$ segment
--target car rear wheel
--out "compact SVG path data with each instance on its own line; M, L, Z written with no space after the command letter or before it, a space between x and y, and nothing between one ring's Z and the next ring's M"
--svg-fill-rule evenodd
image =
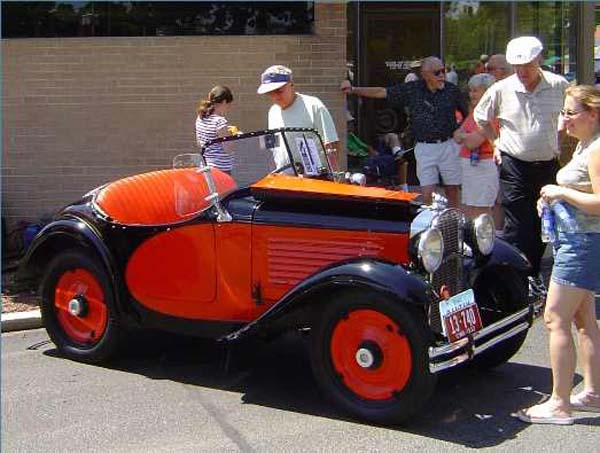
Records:
M114 309L113 294L106 271L96 260L81 252L69 251L57 256L50 264L42 283L41 292L42 296L41 311L44 325L51 339L62 354L71 359L92 363L104 361L114 354L118 346L119 328Z
M408 307L373 292L345 293L337 295L334 300L324 311L317 314L317 320L311 331L311 364L318 384L322 392L345 410L358 417L377 423L397 423L419 410L432 393L435 383L434 376L429 373L425 326Z

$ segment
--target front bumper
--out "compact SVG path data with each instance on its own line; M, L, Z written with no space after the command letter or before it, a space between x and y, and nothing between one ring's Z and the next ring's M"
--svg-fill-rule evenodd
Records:
M433 346L429 348L429 369L431 373L437 373L472 359L492 347L526 330L532 325L533 321L539 317L543 311L544 299L540 299L529 303L528 307L512 315L486 327L481 330L450 344L439 346Z

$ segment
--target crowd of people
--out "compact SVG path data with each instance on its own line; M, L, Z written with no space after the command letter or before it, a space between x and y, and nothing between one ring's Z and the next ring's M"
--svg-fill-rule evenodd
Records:
M545 295L546 290L540 276L540 264L546 245L540 237L540 215L543 204L564 203L575 218L575 232L559 226L554 245L554 259L544 316L548 331L553 384L550 399L514 414L521 420L530 423L573 424L572 411L600 411L600 330L597 323L594 294L600 291L600 127L600 90L592 86L569 86L565 78L541 68L543 45L536 37L513 38L507 45L506 54L482 55L468 84L469 106L458 88L455 68L432 56L411 63L411 71L404 82L385 87L354 87L349 80L342 81L340 87L345 94L386 100L390 106L408 111L415 147L416 171L425 204L430 204L434 193L442 183L450 205L462 208L472 217L493 211L499 200L502 204L503 238L522 252L531 263L530 290L534 295ZM257 93L270 97L272 105L268 114L268 127L311 127L319 132L334 163L339 141L332 118L324 104L317 98L296 92L290 68L276 64L263 71ZM225 117L234 98L229 88L217 86L200 102L196 124L197 143L232 133ZM204 153L208 164L231 173L233 159L224 146L214 145ZM571 160L559 172L560 135L565 133L580 140ZM571 396L577 355L583 372L584 384L581 392ZM576 352L571 330L574 323L580 348Z
M421 62L420 80L386 87L354 87L347 81L341 81L341 88L346 94L385 99L408 110L416 143L415 152L417 174L425 202L429 202L438 182L443 182L450 204L459 207L459 184L462 190L461 200L464 210L472 217L491 210L500 195L504 216L503 238L523 252L531 264L530 287L533 293L544 295L545 289L540 276L540 263L546 244L542 243L540 232L540 216L543 203L564 202L575 217L575 232L560 228L554 246L555 256L544 315L548 331L553 384L551 397L545 402L515 413L520 420L530 423L573 424L572 411L600 412L600 330L597 322L594 296L600 289L600 90L591 86L569 87L565 79L541 68L543 45L536 37L518 37L508 43L505 55L482 55L474 74L468 82L470 103L468 111L461 102L454 76L449 77L438 57L427 57ZM559 136L563 130L580 141L571 161L559 171ZM583 391L571 396L577 356L571 331L573 323L578 331L578 355L584 378Z

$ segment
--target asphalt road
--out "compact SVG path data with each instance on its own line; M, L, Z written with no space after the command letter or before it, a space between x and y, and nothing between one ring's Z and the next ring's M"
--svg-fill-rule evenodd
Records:
M223 350L211 343L157 335L131 342L124 356L109 366L92 366L69 361L59 356L42 329L2 334L2 451L52 452L111 451L122 452L177 451L286 451L452 451L473 448L490 448L503 451L596 451L600 442L600 416L581 414L574 426L529 426L511 417L510 412L540 400L549 390L550 377L544 328L539 322L531 332L524 346L511 362L485 374L465 369L441 376L435 394L426 410L403 426L375 426L348 419L320 396L312 376L302 340L293 337L268 345L255 345L232 355L226 372Z

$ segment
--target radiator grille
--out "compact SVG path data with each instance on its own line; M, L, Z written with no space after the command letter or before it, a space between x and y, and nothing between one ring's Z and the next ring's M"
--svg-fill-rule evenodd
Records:
M462 248L463 244L462 229L464 214L456 209L449 209L444 211L434 220L433 225L441 231L444 243L444 252L442 264L437 271L430 275L430 280L434 290L437 291L445 284L451 296L461 292L465 289L463 270L463 263ZM433 331L440 333L442 331L439 310L439 298L432 303L430 310L430 325Z

